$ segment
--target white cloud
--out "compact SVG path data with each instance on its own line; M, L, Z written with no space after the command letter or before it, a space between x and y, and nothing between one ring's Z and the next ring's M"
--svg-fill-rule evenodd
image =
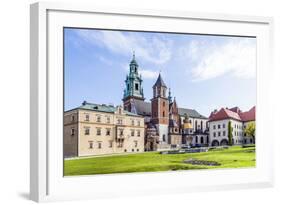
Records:
M205 80L218 77L228 73L236 77L241 78L251 78L255 77L256 71L256 43L255 39L236 39L232 38L224 43L218 43L203 41L193 41L182 51L186 54L185 56L191 61L194 66L190 69L195 82L196 81Z
M163 64L169 61L171 57L171 51L170 51L172 44L172 40L165 39L158 37L145 38L139 33L124 33L117 31L104 31L82 30L76 30L77 34L85 40L90 43L106 48L112 52L126 56L132 56L132 51L136 52L137 57L148 62L156 64Z
M158 72L150 70L148 70L140 69L139 71L142 76L142 78L147 79L156 79L158 76Z

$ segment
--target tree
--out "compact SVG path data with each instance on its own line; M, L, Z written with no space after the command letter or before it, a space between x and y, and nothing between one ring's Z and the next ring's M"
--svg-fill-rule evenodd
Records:
M247 134L243 136L247 137L252 137L253 139L253 143L255 143L255 122L251 122L247 124L246 128L244 128L244 133Z
M233 144L233 140L232 142L233 136L233 134L232 133L233 129L231 125L231 121L229 121L228 124L228 141L230 146L234 145Z

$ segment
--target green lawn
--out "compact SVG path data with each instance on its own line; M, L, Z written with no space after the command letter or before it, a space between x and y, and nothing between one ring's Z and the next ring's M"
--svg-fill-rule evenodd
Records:
M243 148L239 146L233 146L228 149L220 150L213 150L208 152L200 153L171 154L161 154L158 152L147 152L143 153L111 156L93 157L87 157L76 159L64 160L64 176L83 175L103 174L118 173L143 172L163 171L178 170L204 169L227 168L255 167L255 147ZM213 161L220 163L220 166L195 165L183 163L183 161L191 158L196 160Z

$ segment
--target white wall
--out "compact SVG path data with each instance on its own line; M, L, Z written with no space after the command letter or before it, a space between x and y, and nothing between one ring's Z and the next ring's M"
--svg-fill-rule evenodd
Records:
M0 79L0 88L1 98L0 102L1 112L1 146L0 151L1 157L0 180L0 198L1 204L35 204L27 200L29 187L29 6L28 4L35 1L25 0L7 0L1 1L0 14L0 22L1 26L0 39L0 68L1 72ZM281 87L281 65L280 61L281 45L281 15L279 1L271 0L231 0L227 1L223 0L214 0L210 1L202 0L192 0L188 1L184 0L141 0L103 0L103 1L91 0L94 2L112 7L119 6L133 8L165 9L172 10L185 10L207 12L215 12L237 14L275 16L275 51L278 56L276 60L276 68L279 68L275 74L276 81L274 81L276 90L272 90L277 97L273 103L274 111L276 121L272 124L280 128L280 122L277 117L281 115L280 108L280 90L276 89ZM243 190L216 192L209 192L193 193L174 195L150 196L135 198L120 198L108 200L73 202L63 203L66 204L113 204L131 205L146 204L187 204L206 204L227 205L248 204L280 204L281 199L280 196L281 189L280 182L281 169L280 164L281 149L276 149L280 146L280 137L275 138L275 161L278 162L275 167L277 175L276 178L276 188ZM15 122L14 110L16 110L18 121ZM279 131L275 130L277 136Z

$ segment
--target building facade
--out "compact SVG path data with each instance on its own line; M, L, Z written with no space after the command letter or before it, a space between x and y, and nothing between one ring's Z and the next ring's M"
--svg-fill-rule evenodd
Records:
M125 111L121 106L113 107L115 106L101 105L84 102L80 107L71 110L64 113L64 157L71 157L97 155L119 153L144 152L144 117Z
M209 118L209 122L210 130L209 128L210 138L210 146L219 146L233 144L231 145L236 145L248 143L255 143L245 135L244 130L249 122L255 122L255 107L251 108L248 112L243 112L237 107L235 107L230 109L226 108L222 108L218 111L216 110L212 112Z

